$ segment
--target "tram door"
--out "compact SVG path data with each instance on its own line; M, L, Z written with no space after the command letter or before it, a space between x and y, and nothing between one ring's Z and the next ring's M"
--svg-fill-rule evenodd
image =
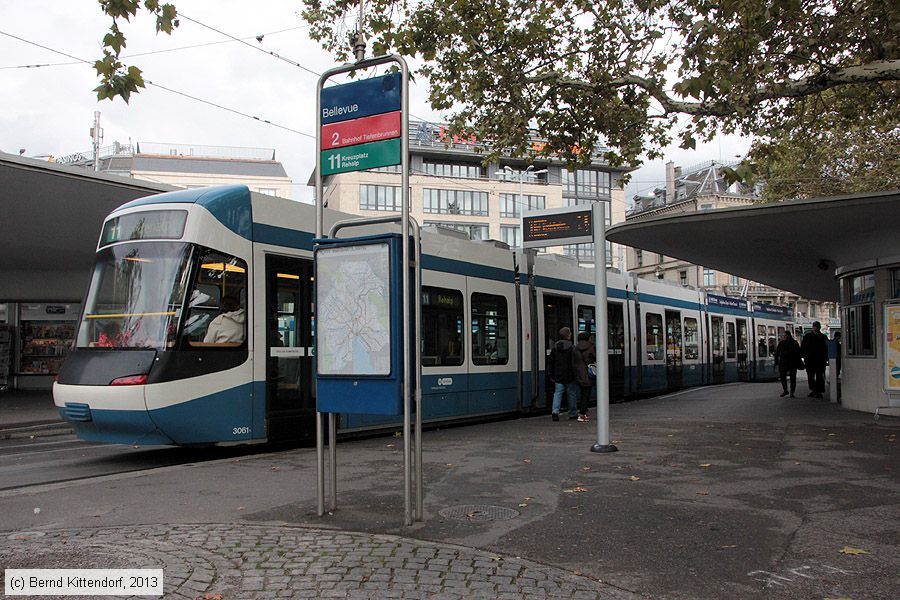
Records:
M559 330L563 327L569 327L573 332L573 345L576 341L577 331L573 325L573 302L571 297L567 297L543 294L544 306L544 334L545 364L546 369L546 359L554 345L559 339ZM545 398L546 406L551 405L554 387L549 377L545 375Z
M747 319L736 319L737 333L737 359L738 381L749 381L749 333Z
M313 263L309 260L268 254L266 261L266 354L268 439L272 441L314 437L315 399L313 369L314 324L312 299L313 283Z
M683 363L683 340L682 333L681 316L680 312L665 310L666 332L666 365L667 389L678 389L682 387L683 383L682 379Z
M620 399L624 397L625 347L625 336L623 304L610 302L607 304L608 322L608 351L609 397ZM577 341L577 334L585 331L589 333L591 343L597 348L596 331L596 322L594 316L594 306L578 305L578 327L575 336ZM592 397L591 403L597 398Z
M725 379L724 330L724 321L722 317L711 317L711 353L710 353L712 365L712 383L724 383Z

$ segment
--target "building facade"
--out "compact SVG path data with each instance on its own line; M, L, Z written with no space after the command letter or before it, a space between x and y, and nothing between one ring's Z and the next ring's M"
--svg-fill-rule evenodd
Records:
M627 261L628 269L643 278L665 280L685 286L697 287L716 294L748 298L752 301L789 307L793 313L795 322L803 332L810 330L814 321L820 321L826 334L841 328L839 307L833 302L820 302L800 297L795 294L733 275L655 253L629 248ZM655 189L652 195L634 197L634 208L625 216L628 221L683 213L749 206L758 202L759 188L739 183L728 183L722 169L738 164L708 161L684 170L670 162L666 166L666 187Z
M612 168L597 155L587 166L569 172L560 161L544 160L531 162L504 156L498 163L484 166L475 140L449 136L441 126L423 122L411 122L409 139L410 155L410 215L423 225L437 225L462 231L474 239L495 239L514 247L521 247L521 218L524 211L531 209L549 209L602 201L608 203L607 224L625 221L625 208L622 175L631 169ZM400 166L326 176L324 197L328 208L362 216L380 216L401 210ZM593 249L591 243L549 249L573 257L586 264L593 264ZM615 245L608 248L608 266L625 269L625 248Z
M98 152L98 171L163 184L187 188L240 184L248 186L251 190L288 199L292 198L292 180L287 174L282 164L275 159L275 149L140 142L124 144L117 142L110 146L100 148ZM74 153L57 159L58 163L91 168L93 163L93 152Z

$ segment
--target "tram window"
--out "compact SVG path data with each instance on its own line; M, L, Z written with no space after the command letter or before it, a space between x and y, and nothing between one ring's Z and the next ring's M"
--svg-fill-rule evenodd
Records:
M577 309L578 325L578 333L585 332L589 332L591 344L595 344L596 322L594 316L594 306L579 305Z
M461 292L451 289L422 286L422 366L458 366L463 364L463 296Z
M685 360L699 359L699 355L698 320L690 317L684 317L684 342Z
M766 335L766 327L763 325L759 325L757 329L757 345L758 357L761 358L768 356L767 348Z
M726 358L736 358L736 337L735 324L731 322L726 322Z
M481 293L473 293L471 297L471 306L472 324L471 328L472 342L472 362L476 365L484 365L507 364L509 360L508 315L506 298L499 296Z
M246 263L238 258L208 249L202 249L199 254L194 285L190 294L189 311L184 327L183 336L189 348L232 348L241 346L246 341L246 298L247 270Z
M776 332L775 326L768 326L768 350L770 356L774 356L777 345Z
M647 313L645 320L646 330L646 358L649 360L663 360L664 356L664 339L662 321L662 315L651 313Z

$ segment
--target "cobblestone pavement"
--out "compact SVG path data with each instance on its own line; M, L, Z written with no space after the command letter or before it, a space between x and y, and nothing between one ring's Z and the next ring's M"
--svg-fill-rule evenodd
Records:
M164 568L164 598L200 600L295 598L384 598L441 600L559 598L582 600L601 598L636 598L640 596L570 572L514 557L507 557L467 548L386 535L377 535L298 527L259 526L240 524L146 526L17 532L0 539L0 564L5 568Z

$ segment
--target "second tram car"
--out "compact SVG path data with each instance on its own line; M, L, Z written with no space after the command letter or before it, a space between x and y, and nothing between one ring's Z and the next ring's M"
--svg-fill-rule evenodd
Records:
M102 442L189 445L269 442L314 436L315 394L314 365L315 337L312 259L315 207L251 192L240 185L162 193L127 203L110 214L104 222L75 343L54 384L54 399L61 415L83 439ZM422 321L423 417L426 424L550 409L545 360L562 326L595 334L592 272L559 255L538 255L530 268L522 255L497 242L472 242L453 231L427 228L423 232ZM690 288L646 280L611 270L608 277L609 385L613 399L662 393L684 387L732 381L774 379L773 350L790 319L786 309L708 294ZM389 418L347 413L339 418L342 432L397 425ZM326 210L326 226L350 216Z

